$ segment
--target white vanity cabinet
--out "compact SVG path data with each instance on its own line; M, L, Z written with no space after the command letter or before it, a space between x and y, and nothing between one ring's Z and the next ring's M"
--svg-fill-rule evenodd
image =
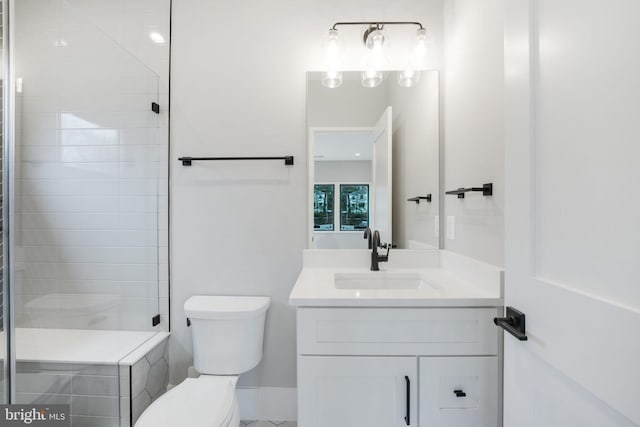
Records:
M298 427L351 427L360 425L370 427L496 427L500 425L499 407L501 382L499 364L500 335L492 320L502 312L500 307L465 308L422 307L418 308L350 307L298 307L297 331L298 393Z
M418 365L415 357L360 357L330 356L306 356L298 358L298 391L300 395L298 413L298 425L308 427L336 426L399 427L410 425L416 427Z

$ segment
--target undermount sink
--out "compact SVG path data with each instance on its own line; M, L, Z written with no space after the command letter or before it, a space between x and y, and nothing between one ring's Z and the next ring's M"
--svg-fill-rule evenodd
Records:
M378 289L382 290L389 289L397 290L404 289L417 289L429 285L422 275L418 273L381 272L353 273L336 273L334 277L335 288L349 290L349 289L358 290L363 290L367 289L374 290Z

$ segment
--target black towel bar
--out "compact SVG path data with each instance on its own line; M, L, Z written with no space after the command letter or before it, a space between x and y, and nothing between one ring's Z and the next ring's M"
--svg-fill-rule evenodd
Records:
M483 196L492 196L493 184L489 183L485 184L481 187L459 188L455 190L447 191L446 194L451 195L457 195L458 198L464 198L466 192L482 192Z
M407 201L414 202L417 204L421 203L420 202L420 200L426 200L427 202L431 202L432 200L432 195L430 194L425 195L427 196L418 196L411 198L407 199Z
M226 161L230 160L234 161L253 160L284 160L284 165L294 165L294 156L281 156L277 157L181 157L177 160L181 161L183 166L191 166L193 161Z

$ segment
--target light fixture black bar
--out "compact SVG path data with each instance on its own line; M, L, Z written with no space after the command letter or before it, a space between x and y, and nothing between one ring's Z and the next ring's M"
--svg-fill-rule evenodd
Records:
M391 21L370 21L368 22L338 22L333 25L332 29L337 30L336 26L357 25L374 25L380 27L386 25L415 25L419 27L419 29L424 29L423 25L419 22Z
M284 160L285 165L294 165L294 156L281 156L279 157L181 157L177 160L181 161L183 166L191 166L193 161L233 161L256 160Z
M414 202L417 204L421 203L420 202L420 200L427 200L427 202L431 202L432 200L432 195L430 194L425 195L427 196L418 196L411 198L407 199L407 201Z
M451 195L457 195L458 198L464 198L466 192L482 192L483 196L492 196L492 183L487 183L489 184L485 184L481 187L459 188L455 190L447 191L446 194Z

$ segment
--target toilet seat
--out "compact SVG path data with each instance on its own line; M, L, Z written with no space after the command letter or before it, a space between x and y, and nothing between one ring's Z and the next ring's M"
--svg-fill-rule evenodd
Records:
M202 375L197 378L188 378L180 384L167 392L151 404L137 421L134 427L173 427L182 425L192 427L238 427L232 424L237 421L237 406L235 389L238 376L224 376Z

